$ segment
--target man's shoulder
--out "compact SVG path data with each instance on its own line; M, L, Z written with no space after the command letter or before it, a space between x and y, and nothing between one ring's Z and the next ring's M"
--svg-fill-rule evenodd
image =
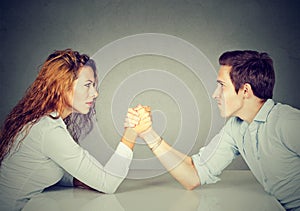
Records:
M300 110L290 105L281 103L275 103L275 105L273 109L272 110L271 114L276 116L280 118L281 119L288 119L293 118L291 119L300 118Z
M275 103L274 107L273 107L268 116L266 120L266 123L271 130L271 128L274 130L278 132L279 131L287 131L293 128L298 127L299 127L300 121L300 110L287 104L277 103Z

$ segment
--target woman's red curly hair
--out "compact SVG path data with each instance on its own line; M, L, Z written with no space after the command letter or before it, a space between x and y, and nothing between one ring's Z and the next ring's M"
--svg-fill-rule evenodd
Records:
M97 76L95 63L86 55L70 49L65 49L67 50L56 51L50 55L41 67L37 77L30 87L27 90L24 96L6 117L0 132L0 163L9 152L18 135L22 132L22 140L26 137L32 125L39 121L42 116L49 116L52 118L59 118L63 111L64 107L68 105L67 94L72 90L74 81L78 78L79 70L83 65L89 65L94 71L95 80L97 81ZM88 114L72 114L64 119L69 131L73 137L76 142L82 134L82 132L89 132L92 127L91 117L95 114L94 106ZM50 115L53 112L57 112L59 116L54 117Z

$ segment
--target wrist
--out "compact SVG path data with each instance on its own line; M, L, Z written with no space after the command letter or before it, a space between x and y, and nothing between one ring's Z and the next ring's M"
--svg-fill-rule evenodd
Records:
M121 139L121 143L122 142L126 145L131 149L133 149L134 145L135 145L135 141L137 137L137 134L133 128L126 128L123 135Z
M148 145L150 149L151 149L156 146L160 141L161 143L161 138L151 127L150 129L145 132L141 133L143 134L138 135L145 140L145 141Z
M136 139L138 135L136 131L132 128L125 128L125 130L123 134L123 138L124 138L129 141L135 142Z
M138 133L138 136L145 140L146 139L148 139L152 137L157 135L158 136L156 132L154 131L152 127L149 127L148 129L143 132L142 131L139 135Z
M149 144L149 146L153 153L159 146L160 146L163 141L164 140L160 137L154 144L150 146Z

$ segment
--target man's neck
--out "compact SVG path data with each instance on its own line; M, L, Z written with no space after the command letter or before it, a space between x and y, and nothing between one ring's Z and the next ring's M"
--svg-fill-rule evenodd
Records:
M260 100L262 99L256 98L258 99L252 100L245 101L245 102L242 114L238 117L245 121L249 123L250 124L254 119L257 114L263 105L264 105L265 101Z

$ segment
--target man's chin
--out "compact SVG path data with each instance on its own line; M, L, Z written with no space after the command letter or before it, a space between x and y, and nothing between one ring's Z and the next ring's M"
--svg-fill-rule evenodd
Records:
M219 112L221 117L224 117L224 111L220 108L219 107Z
M228 114L227 116L225 112L220 110L220 116L223 118L228 118Z

